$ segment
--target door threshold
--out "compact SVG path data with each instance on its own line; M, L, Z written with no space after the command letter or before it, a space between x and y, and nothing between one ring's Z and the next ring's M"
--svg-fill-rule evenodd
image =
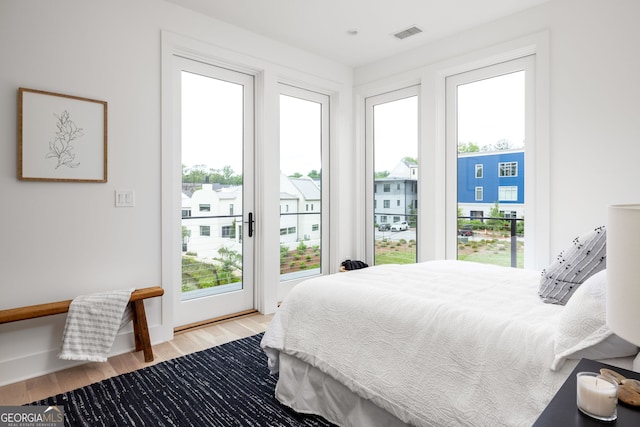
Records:
M210 319L181 326L174 328L174 334L190 331L216 324L251 316L259 313L259 311L255 309L250 309L239 312Z

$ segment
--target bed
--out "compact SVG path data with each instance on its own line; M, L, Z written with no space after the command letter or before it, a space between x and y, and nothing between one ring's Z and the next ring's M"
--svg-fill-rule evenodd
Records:
M567 305L545 304L538 295L540 272L459 261L432 261L407 265L383 265L310 279L296 286L279 307L261 342L272 373L279 373L276 395L279 401L299 412L317 414L340 426L449 426L462 425L491 426L529 426L534 422L581 357L595 358L629 370L637 349L613 335L604 324L603 284L606 280L605 270L588 279L575 293Z

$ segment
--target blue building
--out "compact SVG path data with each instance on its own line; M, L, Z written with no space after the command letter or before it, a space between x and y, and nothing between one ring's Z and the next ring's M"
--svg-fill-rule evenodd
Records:
M498 203L500 210L507 218L524 216L524 149L493 152L460 153L458 157L458 205L462 210L462 215L477 218L489 215L489 211Z

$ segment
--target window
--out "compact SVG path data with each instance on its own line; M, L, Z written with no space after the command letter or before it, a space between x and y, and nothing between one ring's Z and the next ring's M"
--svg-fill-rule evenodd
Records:
M202 225L199 227L200 231L200 236L210 236L210 226L206 226Z
M210 204L200 204L199 207L199 211L202 212L210 212L211 210Z
M385 215L381 215L380 218L380 222L383 223L387 223L387 216Z
M498 165L498 169L499 177L516 177L518 174L518 166L517 162L500 162Z
M484 211L472 210L471 209L470 214L471 219L482 219L484 216Z
M416 263L419 243L419 211L411 206L413 201L417 199L417 188L416 183L419 173L418 143L419 137L419 97L420 87L416 85L386 92L378 95L367 97L365 101L365 171L368 178L366 182L366 259L370 264L401 263ZM389 209L392 201L383 199L393 192L396 201L393 205L393 222L406 221L410 224L410 229L405 232L407 244L401 243L395 246L393 252L385 245L378 245L379 241L388 237L375 228L373 222L380 205L376 200L383 200L383 209ZM374 190L377 184L383 184L383 194L377 194ZM390 223L384 220L383 224Z
M280 257L279 261L281 292L285 293L303 278L315 275L328 273L329 237L329 135L329 96L316 92L280 83L280 127L280 193L296 195L298 199L297 205L293 205L291 211L280 215L280 228L286 228L287 233L280 238ZM305 261L297 261L301 256Z
M530 224L535 222L539 213L545 211L535 202L545 201L537 197L535 187L539 180L529 179L543 172L539 158L529 155L536 147L536 93L536 79L535 54L487 65L447 77L444 99L446 106L446 148L447 170L445 174L445 188L446 210L445 257L451 259L456 258L516 267L533 266L539 259L530 258L532 245L526 244L526 237L535 233L538 238L544 233L537 232ZM512 210L518 212L519 240L508 243L514 246L496 258L488 245L478 246L478 250L471 255L466 247L458 245L456 225L459 221L458 216L466 216L466 212L485 210L486 217L497 216L500 207L498 203L509 203ZM533 222L521 222L524 211L536 218ZM544 184L546 179L543 175L540 181Z
M518 201L518 186L498 186L498 197L499 201Z
M226 238L230 238L232 233L231 232L232 227L230 226L222 226L221 231L221 237Z
M230 204L229 209L229 215L232 216L234 215L234 204Z
M182 217L185 218L191 217L191 209L182 209Z

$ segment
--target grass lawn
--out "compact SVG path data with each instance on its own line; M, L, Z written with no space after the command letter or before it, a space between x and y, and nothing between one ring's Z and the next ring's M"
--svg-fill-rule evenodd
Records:
M459 242L458 247L458 259L461 260L511 267L510 241L494 239L484 239L477 241ZM416 262L415 242L404 242L406 241L393 242L381 240L377 240L375 246L375 265L388 264L392 263L399 264L407 264ZM517 268L523 268L524 262L524 242L517 242Z

